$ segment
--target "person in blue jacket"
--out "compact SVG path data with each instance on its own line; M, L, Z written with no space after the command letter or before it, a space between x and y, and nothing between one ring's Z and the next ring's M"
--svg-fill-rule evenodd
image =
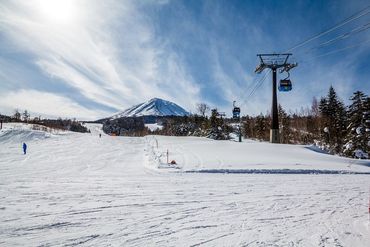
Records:
M27 148L27 147L26 143L23 143L23 150L24 154L26 154Z

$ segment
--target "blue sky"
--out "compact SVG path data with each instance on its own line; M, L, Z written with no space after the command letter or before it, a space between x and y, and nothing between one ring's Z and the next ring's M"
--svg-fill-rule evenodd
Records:
M48 0L12 1L0 0L0 113L11 114L15 108L28 110L34 115L57 117L75 117L79 119L94 119L105 117L138 103L157 97L172 101L195 113L195 103L204 102L229 114L234 99L242 107L242 114L252 115L269 112L271 101L271 74L250 98L251 89L263 75L255 75L254 70L258 62L257 53L283 52L313 35L329 28L367 6L367 1L342 1L338 0L318 1L200 1L158 0L128 1ZM278 100L286 110L296 110L310 105L313 97L319 98L327 93L329 86L333 85L340 97L346 102L355 89L370 93L369 73L370 69L370 29L366 29L370 17L369 13L293 51L292 62L298 62L299 66L291 71L293 90L288 93L279 93ZM363 27L364 31L357 33L323 46L319 46L348 32ZM338 53L338 49L352 47ZM286 76L278 74L279 79Z

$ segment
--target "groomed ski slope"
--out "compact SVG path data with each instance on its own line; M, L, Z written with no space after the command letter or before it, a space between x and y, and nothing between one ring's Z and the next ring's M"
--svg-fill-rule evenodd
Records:
M370 241L368 206L370 179L369 175L353 174L242 174L208 173L186 173L191 171L232 169L245 169L243 163L231 163L241 159L229 153L239 148L227 148L223 142L214 142L209 154L202 144L209 144L207 139L199 138L148 137L138 138L99 136L100 130L96 125L89 125L93 134L82 134L66 132L43 134L23 126L10 130L8 125L0 134L0 246L232 246L367 246ZM324 169L339 170L349 161L336 162L337 157L321 154ZM168 149L178 163L178 168L162 168L162 151ZM370 170L365 163L360 165L352 159L351 170L365 172ZM260 163L269 169L286 169L283 163L274 164ZM22 155L21 138L27 142L29 149L27 155ZM302 154L295 154L297 158L305 157L305 152L319 154L303 147ZM315 158L315 170L321 168L320 158ZM287 159L288 170L292 168L294 162ZM291 155L299 150L289 147ZM266 151L261 157L261 163L268 155ZM313 169L313 163L302 164ZM259 151L258 146L253 152Z
M230 141L217 141L205 138L191 137L147 136L150 158L156 158L157 163L151 159L148 165L150 167L166 166L167 160L167 150L168 152L169 161L175 160L181 170L187 172L228 173L289 173L302 174L311 173L366 173L370 174L370 160L359 160L330 155L322 152L316 147L304 145L290 145L274 144L249 140L244 140L242 143Z

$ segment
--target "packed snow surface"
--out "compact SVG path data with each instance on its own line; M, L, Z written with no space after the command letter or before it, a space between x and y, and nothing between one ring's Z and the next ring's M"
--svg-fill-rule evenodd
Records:
M369 172L368 163L332 156L314 151L308 147L259 143L246 140L242 143L218 141L190 137L184 138L149 136L142 138L99 136L99 125L88 124L91 134L45 132L46 138L26 138L30 153L22 155L20 134L6 125L0 136L0 246L239 246L368 246L370 241L368 208L370 175L358 174L252 174L202 173L205 169L211 171L254 169L261 170L302 169L362 172ZM165 166L167 149L170 160L175 159L177 164ZM25 127L24 132L36 131ZM13 134L18 138L7 138Z
M148 136L147 139L150 144L148 148L150 149L151 156L156 157L159 165L167 162L167 151L170 160L175 160L177 164L181 167L182 171L213 172L254 173L357 173L370 173L370 160L359 160L330 155L325 153L315 146L299 145L291 145L275 144L250 140L245 140L241 143L233 141L216 141L211 139L195 137ZM155 162L150 162L150 166L156 166Z
M113 119L124 117L129 117L152 116L186 116L191 114L178 105L172 102L157 98L154 98L146 102L139 104L125 110L125 111L118 113L111 117Z

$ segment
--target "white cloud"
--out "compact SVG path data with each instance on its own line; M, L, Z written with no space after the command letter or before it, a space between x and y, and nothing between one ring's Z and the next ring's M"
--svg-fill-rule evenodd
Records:
M44 117L60 117L75 118L85 120L95 120L107 116L107 112L99 111L88 109L65 97L51 93L31 90L19 90L21 91L7 92L6 94L0 95L0 108L4 110L9 114L13 112L15 109L24 110L28 110L32 115L36 116L41 115Z
M73 13L63 17L63 11L56 13L58 18L53 18L53 12L58 11L48 0L32 0L22 1L3 2L0 8L0 30L10 42L14 44L14 48L30 54L34 57L33 61L47 77L56 78L67 85L76 89L84 96L94 102L119 110L152 97L160 97L175 100L186 107L190 107L189 98L197 99L199 91L197 86L172 51L155 42L154 32L148 22L132 1L68 1L68 8L73 8ZM51 0L58 6L63 6L63 0ZM51 11L46 16L45 11Z
M223 4L205 2L203 7L206 15L210 17L211 26L199 22L186 13L188 9L180 3L176 3L179 19L173 25L180 28L171 31L167 37L157 37L155 26L143 10L150 5L156 4L155 8L165 7L170 1L140 1L46 0L9 1L3 0L0 6L0 33L13 45L8 48L20 59L27 59L38 67L46 79L42 82L48 83L48 79L61 82L68 88L73 88L86 98L100 105L120 110L153 97L160 97L173 101L193 111L195 102L211 100L220 110L230 112L233 99L240 104L248 100L242 107L242 114L257 114L270 110L271 98L271 76L269 75L263 85L250 98L246 99L255 84L253 69L257 62L245 58L256 60L256 53L268 49L280 48L284 42L279 42L269 36L268 30L263 30L260 21L266 21L266 17L256 22L242 16L239 28L244 33L248 33L240 50L234 49L239 43L226 33L224 38L217 30L209 27L229 28L230 21L223 11ZM352 64L358 55L356 53L331 67L315 60L310 69L301 64L292 73L293 91L286 94L279 94L279 100L286 109L294 109L310 104L313 96L325 95L331 83L343 99L349 98L356 77ZM190 49L199 46L204 53L199 55L208 59L209 64L205 65L206 71L185 62L188 58L176 41ZM208 87L217 88L218 97L201 98L200 87ZM182 41L183 36L177 36L179 30L195 37ZM0 73L0 77L7 77L6 83L10 84L17 80L9 78L14 75ZM21 71L13 67L14 63L6 63L8 67L3 71ZM17 82L17 86L28 83L24 88L32 88L28 81ZM192 68L196 74L190 75L186 68ZM221 106L221 102L230 102L230 106ZM8 90L16 88L5 85ZM180 52L176 53L176 47L180 47ZM39 85L36 90L44 91ZM198 76L204 81L196 81ZM286 30L292 30L289 25ZM57 92L60 96L64 92ZM47 91L51 90L48 84Z

